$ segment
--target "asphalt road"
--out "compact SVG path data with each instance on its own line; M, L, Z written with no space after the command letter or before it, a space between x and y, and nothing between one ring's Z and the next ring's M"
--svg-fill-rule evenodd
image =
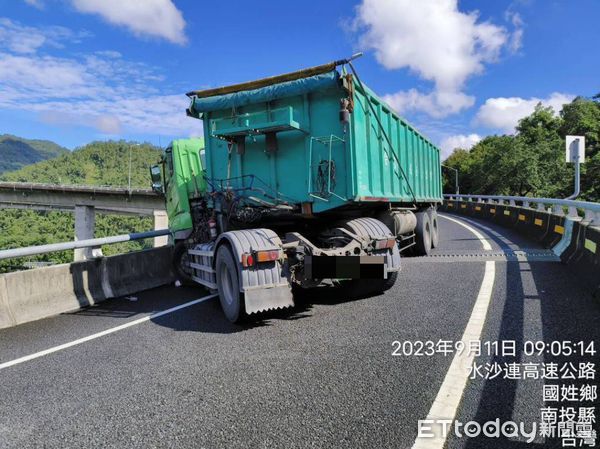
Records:
M473 224L493 247L486 255L480 240L469 230L452 221L441 218L441 242L433 258L405 258L396 286L384 295L352 300L326 288L304 296L294 310L264 315L260 321L240 327L227 322L214 298L104 336L0 370L0 448L64 447L305 448L411 448L417 436L417 420L426 418L452 362L452 356L392 356L392 341L460 340L482 285L486 260L495 260L495 279L481 340L513 339L520 345L527 340L594 340L600 347L600 307L585 288L557 262L533 257L530 261L514 258L514 250L543 254L537 246L512 233L484 222ZM203 290L169 286L106 302L102 305L0 331L0 364L118 326L206 295ZM456 415L460 421L521 420L527 423L539 420L543 379L503 380L469 380ZM559 442L541 438L530 446L518 438L461 438L449 436L448 448L490 448L553 447ZM519 350L510 361L533 362L562 361L547 354L527 357ZM476 357L477 363L505 362L504 357Z

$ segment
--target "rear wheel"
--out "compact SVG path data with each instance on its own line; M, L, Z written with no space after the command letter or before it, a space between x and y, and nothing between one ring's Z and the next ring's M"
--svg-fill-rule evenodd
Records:
M432 248L437 248L439 244L439 235L438 220L437 211L433 208L429 210L429 214L431 227L431 244Z
M233 323L237 323L243 320L246 316L243 298L243 294L239 291L238 268L230 249L227 245L221 245L217 251L215 267L217 284L220 302L224 313L228 320Z
M429 215L426 211L416 212L417 222L417 226L415 230L416 238L416 243L415 247L416 249L417 255L426 256L430 254L432 245L432 236L431 223Z
M347 281L346 288L351 295L361 296L376 293L381 293L392 288L396 281L398 276L398 271L393 272L387 272L387 279L356 279L351 281ZM380 237L384 236L393 237L393 235L387 226L382 222L374 218L367 217L350 220L343 226L358 235L369 237ZM399 251L396 245L391 250L393 254ZM379 255L383 255L387 253L387 249L382 251L378 251Z

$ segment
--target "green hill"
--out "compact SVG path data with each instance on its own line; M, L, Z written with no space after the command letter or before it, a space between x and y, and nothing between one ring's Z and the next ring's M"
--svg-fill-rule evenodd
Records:
M148 144L138 144L122 141L110 141L108 142L93 142L73 151L62 154L56 158L29 165L18 170L0 175L0 179L5 181L114 186L128 186L130 152L131 148L131 187L150 188L149 166L157 162L161 153L160 149ZM0 249L55 243L72 240L74 235L74 218L72 213L66 212L4 209L0 211ZM153 217L142 217L96 214L95 238L149 230L153 228ZM25 268L30 262L66 263L72 261L73 251L65 251L24 258L0 261L0 272L12 271ZM102 248L104 254L109 255L151 247L154 242L150 239L113 245L107 245Z
M26 165L57 157L58 156L69 152L66 148L62 147L55 143L47 140L34 140L26 139L7 134L4 134L0 136L0 173L8 171L17 170Z
M116 186L128 186L129 164L131 154L131 187L150 188L149 166L159 160L161 152L159 148L148 144L139 144L123 141L109 141L107 142L93 142L71 152L64 153L53 159L47 160L23 167L19 170L2 174L0 179L15 182L36 182L58 184L74 184Z

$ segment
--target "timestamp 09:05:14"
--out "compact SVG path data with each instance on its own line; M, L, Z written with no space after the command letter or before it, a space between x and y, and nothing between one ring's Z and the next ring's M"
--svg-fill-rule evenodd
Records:
M466 341L460 340L454 341L441 339L437 341L429 340L424 341L418 340L392 341L392 356L427 356L442 355L446 356L465 353L476 356L484 355L493 356L516 356L517 352L526 355L538 355L545 354L564 357L577 356L583 357L596 355L595 341L580 341L558 340L549 342L528 340L522 343L521 351L517 351L518 343L514 340L504 340L486 341L472 340Z

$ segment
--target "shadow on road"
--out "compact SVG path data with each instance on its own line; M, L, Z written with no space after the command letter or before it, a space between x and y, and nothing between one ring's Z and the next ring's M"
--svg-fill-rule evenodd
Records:
M597 351L600 343L600 308L593 298L590 290L582 284L560 263L512 261L505 263L505 298L496 298L499 302L495 316L492 308L488 311L487 326L498 330L490 338L516 342L516 354L509 357L497 356L476 358L476 362L503 365L512 363L536 365L541 368L545 364L551 363L561 367L572 362L577 368L580 362L595 362L593 355L552 355L550 348L553 342L595 341ZM493 379L471 381L472 387L480 389L478 406L468 418L481 424L499 418L501 422L522 420L529 429L533 421L539 424L542 407L568 407L593 406L593 403L567 402L543 402L543 384L558 385L560 390L567 385L597 384L598 380L563 379L553 380L531 378L517 381L499 376ZM559 438L538 438L532 444L514 439L478 437L464 441L464 449L498 449L553 448L563 447ZM513 249L521 244L523 237L508 229L486 222L481 224L492 230L480 229L504 250ZM549 345L538 354L526 355L523 350L524 342L541 340ZM502 283L500 279L496 279L495 291Z
M221 309L218 298L212 298L189 307L162 316L151 318L152 323L178 331L188 331L226 334L240 332L253 328L271 325L274 320L298 320L312 316L313 304L334 305L345 302L366 299L374 296L351 291L347 288L325 286L309 290L294 290L295 307L286 309L274 310L252 315L244 324L232 324L226 319ZM208 295L207 291L200 287L181 287L166 286L106 301L68 314L68 315L132 319L154 314Z

